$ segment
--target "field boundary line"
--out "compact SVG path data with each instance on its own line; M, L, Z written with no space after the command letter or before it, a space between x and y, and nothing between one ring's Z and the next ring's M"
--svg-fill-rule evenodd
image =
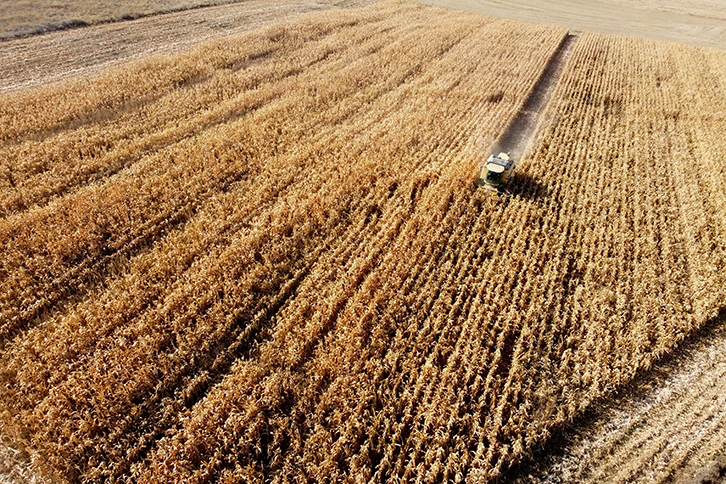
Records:
M509 482L522 483L537 479L541 482L559 482L563 472L576 473L578 478L593 481L589 474L598 470L591 467L594 462L592 456L607 451L597 448L610 442L620 445L627 444L632 437L633 428L647 426L663 408L663 401L670 405L685 389L713 374L714 369L705 368L701 364L716 357L717 361L724 361L726 357L718 353L726 340L726 307L721 307L715 317L711 318L655 361L652 367L637 373L632 380L592 403L589 408L571 421L553 428L549 437L528 456L518 463L514 462L499 482ZM703 476L716 475L726 469L726 453L714 457L711 465L701 469ZM684 468L666 478L678 482L692 482L685 476L690 469ZM629 419L621 422L610 422L619 412L628 411ZM583 458L579 453L589 441L588 458ZM609 435L617 434L619 439L599 440L605 433ZM689 458L694 449L693 445L687 450ZM613 474L599 477L614 478ZM612 458L605 458L606 465ZM676 421L676 425L685 423ZM611 466L617 463L609 462Z

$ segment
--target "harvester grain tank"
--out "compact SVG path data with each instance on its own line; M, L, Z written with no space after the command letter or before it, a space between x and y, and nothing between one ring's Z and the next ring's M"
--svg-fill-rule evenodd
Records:
M491 191L501 193L506 187L513 176L515 168L515 162L509 157L508 153L499 153L499 155L490 155L486 162L479 165L479 176L477 185Z

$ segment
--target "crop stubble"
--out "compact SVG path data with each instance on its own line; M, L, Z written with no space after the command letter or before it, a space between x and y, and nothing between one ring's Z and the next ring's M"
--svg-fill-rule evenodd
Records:
M511 195L500 202L475 191L472 180L476 160L518 112L566 31L404 4L388 3L352 11L326 13L208 44L188 54L121 67L90 82L78 81L5 97L0 108L2 139L0 300L3 392L0 404L4 432L47 458L48 468L69 479L131 478L137 482L317 478L456 480L493 477L567 419L653 361L712 314L722 300L724 151L715 138L725 102L712 92L723 84L725 58L719 52L591 35L576 43L552 102L551 126L543 131ZM702 75L698 84L676 68L696 56ZM694 171L685 154L696 155L702 170Z

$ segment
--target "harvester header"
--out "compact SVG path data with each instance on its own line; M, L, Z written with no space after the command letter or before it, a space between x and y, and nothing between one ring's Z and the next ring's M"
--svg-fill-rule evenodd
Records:
M479 165L479 175L477 185L491 191L500 193L504 190L514 174L515 166L515 162L510 158L508 153L503 152L495 156L494 154L490 155L486 162Z

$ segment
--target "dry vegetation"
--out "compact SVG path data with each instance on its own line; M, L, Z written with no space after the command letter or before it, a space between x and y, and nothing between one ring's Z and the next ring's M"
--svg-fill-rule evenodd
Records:
M473 189L476 161L516 115L566 31L433 9L409 3L384 3L371 8L325 13L209 44L174 58L157 58L114 70L91 82L77 81L0 99L0 248L1 429L15 443L39 455L48 472L70 480L128 479L137 482L384 480L456 481L492 478L546 437L549 430L635 374L714 314L723 300L726 229L725 98L726 56L721 52L587 34L576 43L548 113L552 125L542 133L511 194L500 202Z
M557 430L544 447L536 450L534 458L507 473L505 481L519 484L576 482L581 483L694 483L719 482L719 473L725 470L726 434L726 395L723 391L723 382L726 377L726 309L720 315L692 334L671 354L618 390L613 396L591 406L584 414Z

